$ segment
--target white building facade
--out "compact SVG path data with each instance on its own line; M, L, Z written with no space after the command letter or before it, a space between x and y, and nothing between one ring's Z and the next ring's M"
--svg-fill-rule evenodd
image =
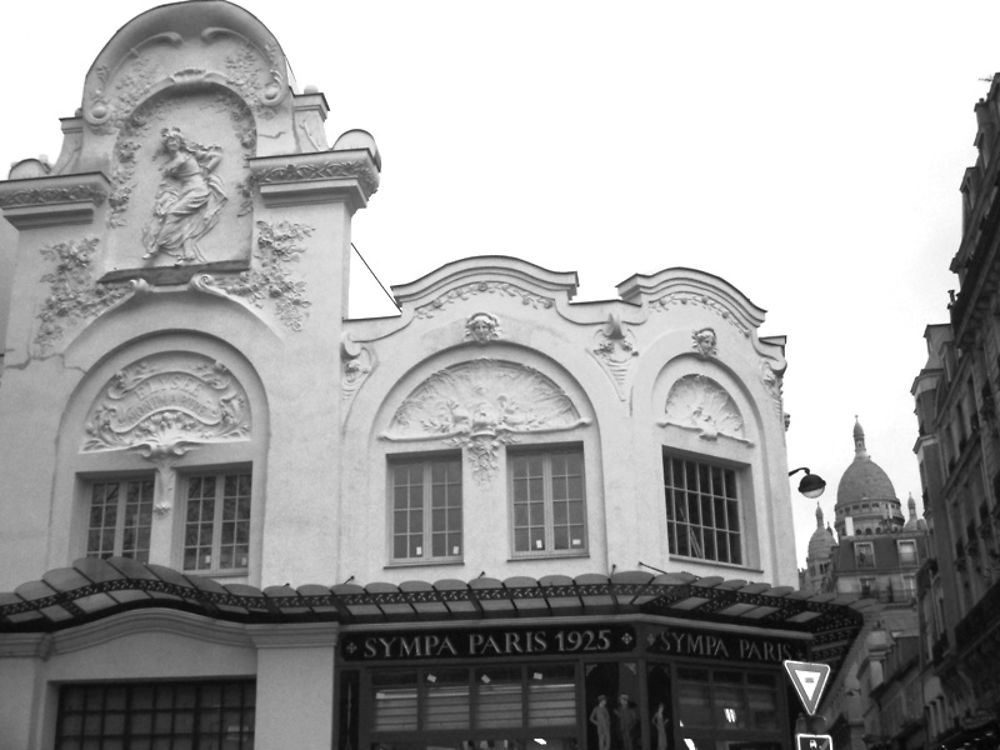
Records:
M258 20L230 2L206 0L154 8L118 30L86 75L82 110L62 122L66 145L56 165L22 161L0 187L0 209L17 231L0 401L4 525L0 539L0 733L13 748L536 746L539 737L562 747L665 747L680 740L788 747L794 711L780 668L785 657L839 662L861 619L845 602L798 595L782 409L783 338L757 335L765 313L722 278L678 267L621 283L617 300L572 304L577 277L506 256L464 258L394 289L399 316L352 321L347 314L351 219L378 188L382 160L370 134L352 130L327 143L323 94L293 91L281 46Z

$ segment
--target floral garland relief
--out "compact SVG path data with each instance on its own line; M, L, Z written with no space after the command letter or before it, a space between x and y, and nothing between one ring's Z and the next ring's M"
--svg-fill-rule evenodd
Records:
M298 261L305 248L301 243L314 232L313 227L283 220L272 224L262 221L256 222L257 234L256 266L233 277L219 280L219 286L231 295L243 297L259 309L263 309L266 300L271 300L275 307L278 318L292 331L301 331L311 302L305 296L306 282L293 278L289 265Z
M98 238L86 238L41 248L40 254L54 265L53 271L42 276L41 281L49 285L49 292L38 315L40 323L34 342L44 350L49 350L62 338L65 329L97 316L129 295L134 287L130 282L99 284L95 282L90 269L92 257L98 246Z

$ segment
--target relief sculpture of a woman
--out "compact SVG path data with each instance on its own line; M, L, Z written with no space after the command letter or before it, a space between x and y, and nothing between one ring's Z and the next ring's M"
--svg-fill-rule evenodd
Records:
M215 171L221 159L221 149L215 146L205 147L188 138L177 128L161 130L161 152L169 158L161 170L163 179L158 188L154 202L153 218L143 230L143 241L146 251L142 260L149 260L162 253L172 256L180 263L206 262L197 242L218 223L220 210L227 200L222 181Z

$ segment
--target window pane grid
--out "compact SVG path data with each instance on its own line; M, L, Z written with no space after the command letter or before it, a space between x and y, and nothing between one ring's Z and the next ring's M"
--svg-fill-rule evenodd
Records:
M742 564L738 493L735 470L702 462L665 456L663 460L668 541L670 553L734 564Z
M440 458L423 461L391 463L393 507L392 526L393 558L397 560L459 558L462 554L462 483L460 458Z
M153 481L149 479L95 482L91 487L91 501L87 539L87 556L106 558L113 556L121 556L133 558L141 562L148 562L153 502Z
M187 478L188 487L184 538L184 570L240 569L248 567L249 549L251 497L251 478L249 473L192 476Z
M252 681L229 682L92 685L66 685L61 688L56 735L56 750L74 750L78 748L117 748L121 750L136 750L154 747L161 748L225 747L234 750L253 750L255 687Z
M509 457L513 511L512 527L515 553L542 553L548 551L583 551L586 547L585 528L583 452L579 448L551 452L514 454Z

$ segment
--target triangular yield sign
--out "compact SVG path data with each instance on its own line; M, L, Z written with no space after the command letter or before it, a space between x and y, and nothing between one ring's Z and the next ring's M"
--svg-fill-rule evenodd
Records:
M819 704L830 673L830 666L822 663L814 663L784 660L784 666L806 712L810 716L814 715Z

